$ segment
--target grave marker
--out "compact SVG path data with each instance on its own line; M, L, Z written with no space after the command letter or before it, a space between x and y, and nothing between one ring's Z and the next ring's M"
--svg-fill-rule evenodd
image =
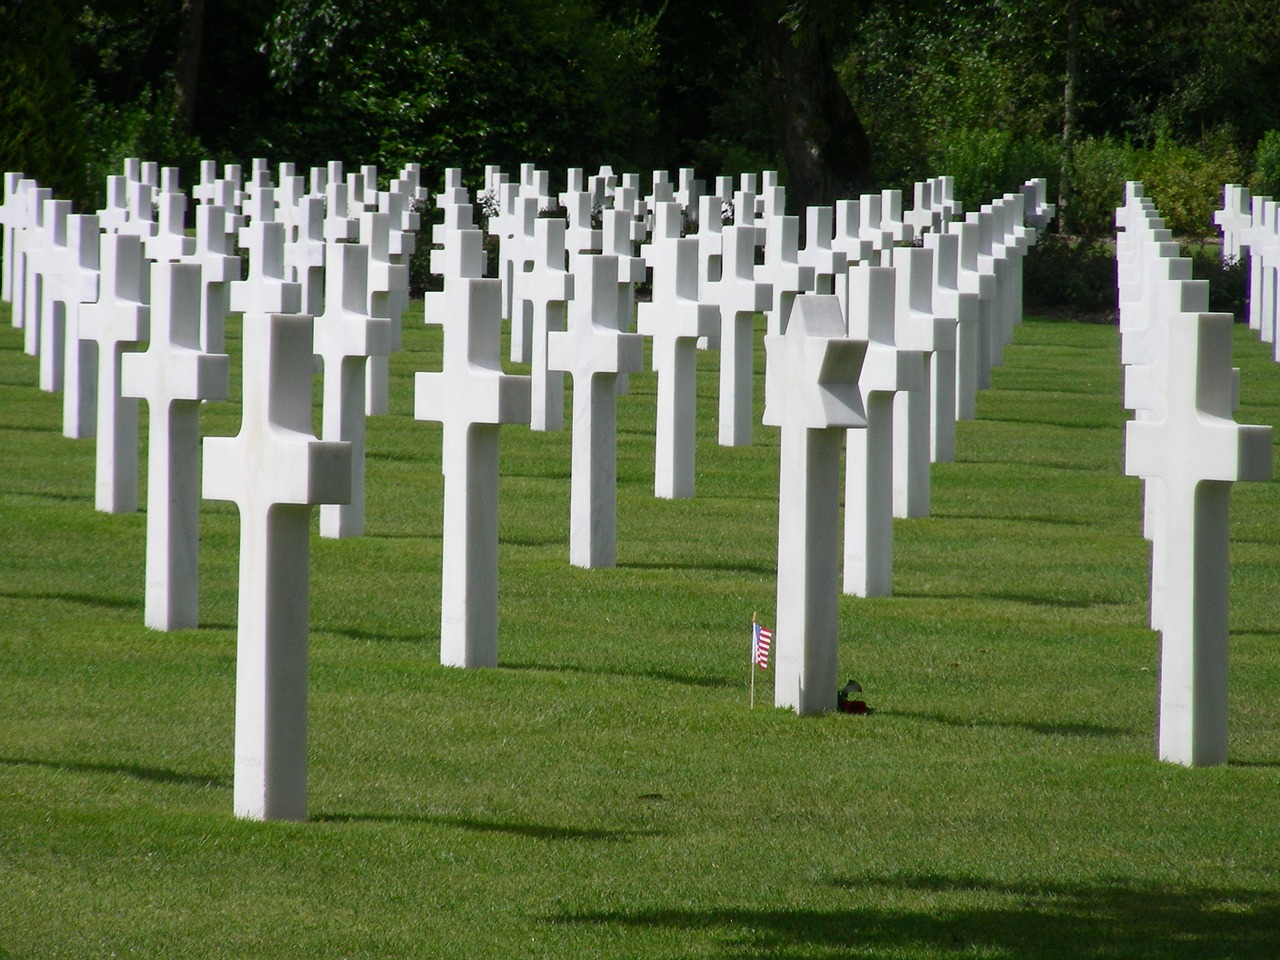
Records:
M307 651L309 627L309 518L311 505L340 502L350 496L350 449L345 443L318 441L311 432L313 320L303 315L249 316L244 326L243 422L236 437L209 437L204 442L203 497L236 502L240 516L240 550L236 680L234 811L237 818L305 820L307 767Z
M152 629L169 630L198 626L199 402L225 399L228 391L228 356L202 352L200 338L201 268L192 264L158 263L151 267L151 336L147 352L124 354L121 363L121 394L147 401L149 419L148 459L145 624Z
M68 241L68 263L60 279L60 289L56 295L66 304L63 386L63 435L72 438L86 438L95 435L96 419L96 358L93 346L81 338L81 313L85 305L97 301L99 286L100 231L96 215L73 215L67 219Z
M136 512L138 501L138 400L121 394L122 348L146 342L149 326L148 286L140 237L107 233L100 235L100 283L97 301L82 305L79 318L79 337L93 343L97 358L97 395L95 509L109 513Z
M698 301L698 243L696 238L680 238L681 210L675 202L665 202L656 207L653 239L645 247L645 258L653 270L652 300L638 305L638 331L652 338L652 365L658 376L655 451L655 496L670 499L693 497L695 488L696 388L696 339L714 333L718 308Z
M856 432L867 425L858 386L866 344L848 336L838 302L834 296L799 296L787 332L765 337L768 370L775 383L766 404L763 423L781 428L779 495L775 706L792 708L801 715L827 711L836 707L839 591L839 479L841 431Z
M588 568L614 567L616 560L616 421L617 387L615 381L619 373L639 370L643 364L642 336L620 330L617 258L610 255L584 257L574 281L578 289L568 308L568 330L548 333L549 368L569 372L573 379L573 419L570 522L570 564Z
M1167 315L1164 354L1159 376L1168 405L1163 417L1126 423L1126 470L1127 474L1160 479L1163 489L1163 511L1167 528L1156 541L1164 552L1165 593L1162 626L1158 752L1161 759L1189 766L1219 765L1227 759L1228 511L1231 482L1271 479L1271 427L1236 424L1231 417L1231 315L1199 313Z
M327 245L325 279L325 311L314 320L314 353L323 363L322 440L349 444L351 468L350 494L345 502L323 504L320 509L320 535L327 538L357 537L364 532L365 446L365 380L367 357L386 354L389 348L390 319L368 316L368 248L361 244L332 242ZM372 214L383 219L387 215Z
M755 314L768 310L773 302L771 286L755 280L755 228L747 225L732 225L722 230L722 271L719 279L709 284L703 299L717 306L721 321L718 423L718 441L721 446L744 446L751 444L753 421L753 354Z
M418 372L415 377L415 419L441 421L443 428L444 517L441 622L441 663L451 666L470 667L495 666L497 661L498 513L498 430L502 423L528 423L530 407L529 379L501 373L501 283L495 279L459 279L450 293L461 313L445 318L443 369L438 372Z
M867 342L859 382L866 427L849 431L846 470L843 592L860 597L886 596L892 593L893 526L894 395L899 392L923 387L923 358L920 353L899 348L895 338L896 277L893 268L860 264L849 270L849 335L856 340Z

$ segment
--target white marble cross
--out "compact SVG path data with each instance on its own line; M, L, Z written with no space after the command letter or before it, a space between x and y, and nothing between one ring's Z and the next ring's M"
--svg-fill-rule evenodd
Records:
M1240 259L1247 246L1242 245L1242 238L1251 225L1251 194L1249 189L1238 184L1229 183L1224 185L1223 208L1214 212L1213 219L1223 235L1222 257L1223 263L1230 263Z
M1026 182L1023 187L1023 193L1026 198L1026 221L1038 234L1043 233L1056 214L1056 205L1048 203L1046 199L1047 181L1043 178L1034 178ZM946 201L955 207L955 215L959 215L960 205L953 199L954 191L954 182L952 177L943 177Z
M823 712L836 708L838 671L840 446L843 432L856 433L867 425L858 383L867 344L848 335L838 301L834 296L806 295L798 297L787 332L765 336L767 362L774 385L765 407L763 423L781 428L777 577L775 706L790 708L803 715Z
M616 560L616 419L617 389L615 381L619 373L639 370L643 363L642 337L619 329L618 259L610 255L584 257L573 280L577 288L569 305L567 330L548 334L548 357L550 369L569 372L573 380L573 397L570 512L570 564L588 568L614 567Z
M569 255L571 272L576 271L578 259L601 248L601 229L592 227L593 213L593 198L591 193L584 188L582 168L574 168L569 171L568 189L559 195L560 202L565 211L568 221L565 233L565 244Z
M324 196L308 195L301 197L295 210L295 232L291 239L286 237L284 253L287 278L298 283L301 289L301 312L314 317L323 310L324 288L325 226L326 218Z
M284 256L285 229L283 223L255 220L239 230L239 245L250 253L247 275L243 280L233 280L230 284L230 307L234 311L248 314L297 313L301 310L301 285L287 279L287 269Z
M893 244L912 244L915 238L910 227L904 220L902 206L902 191L895 189L886 189L881 191L881 228L891 236Z
M224 338L225 318L230 310L231 283L239 280L241 265L239 257L234 254L231 245L231 225L228 213L224 207L210 202L197 206L195 248L189 261L200 266L203 294L201 301L201 346L206 352L215 354L224 352Z
M39 305L38 323L39 385L43 391L58 392L63 389L67 303L66 298L69 294L62 279L72 257L67 245L68 235L67 222L73 207L71 201L51 199L44 200L39 245L31 250L28 261L38 293Z
M515 318L518 312L515 297L516 274L522 272L525 260L522 249L524 233L521 227L529 215L520 210L520 185L501 180L495 183L497 190L491 197L497 208L488 218L488 234L498 239L498 271L502 292L502 317L511 322L510 359L517 363L527 363L529 359L522 327L518 327ZM536 200L534 200L534 214L536 217Z
M714 305L719 311L721 325L718 422L718 441L721 446L745 446L751 444L753 421L753 393L754 331L755 315L769 309L772 303L772 290L769 284L755 279L755 228L748 225L731 225L721 231L721 273L717 280L706 285L703 300Z
M156 263L151 266L151 336L147 352L125 354L121 361L121 394L146 400L149 417L148 447L145 624L155 630L171 630L198 626L199 409L201 401L226 399L228 388L228 356L206 353L201 349L200 326L201 283L200 267L194 264Z
M409 301L409 271L407 262L398 262L392 252L392 247L401 245L398 213L365 210L359 217L359 242L368 248L368 281L366 310L369 316L387 319L386 352L369 356L366 360L365 409L368 415L387 414L389 407L389 355L399 350L402 344L401 327L402 314Z
M525 248L529 258L529 268L523 276L519 288L524 313L529 317L531 398L530 427L536 431L554 431L564 427L564 380L562 372L548 366L547 342L549 333L565 330L567 302L574 297L573 275L566 270L566 223L559 219L538 218L533 223L533 234Z
M437 248L430 251L429 262L431 272L443 278L443 290L424 293L424 323L430 325L443 325L447 318L463 315L466 306L460 299L461 286L456 281L483 278L485 263L483 244L483 231L473 226L472 207L468 204L442 204L446 220L432 227L432 241Z
M699 198L699 211L695 221L696 233L692 234L698 241L698 269L699 299L703 302L714 302L713 285L723 279L723 221L719 213L722 204L718 196L703 196ZM699 349L720 350L721 328L714 335L698 340Z
M916 181L913 185L913 205L911 210L904 212L903 217L904 222L916 237L921 237L935 227L935 223L933 199L934 180Z
M100 235L100 271L99 294L95 302L82 305L79 315L79 338L93 344L97 360L97 395L95 509L109 513L134 512L138 504L138 400L121 395L121 349L145 342L149 331L148 280L140 238L129 235L106 233Z
M922 388L924 378L923 355L897 347L895 336L896 280L894 268L861 265L849 268L849 336L867 342L865 358L858 384L865 412L866 428L849 431L846 472L843 592L862 597L886 596L892 593L893 437L894 399L896 392Z
M24 176L19 172L10 171L3 174L3 192L0 196L0 254L0 299L13 304L14 296L14 274L17 261L17 238L25 225L19 191Z
M192 198L199 204L213 203L216 195L218 177L217 172L217 161L206 159L199 162L199 181L192 189Z
M170 189L159 193L156 199L158 214L154 232L143 238L146 257L152 261L189 262L195 251L195 238L186 236L187 195L177 187L175 174L165 178ZM166 168L164 173L169 174L172 168Z
M954 369L950 377L954 385L952 405L956 419L973 419L976 415L979 304L977 293L961 291L959 285L959 236L953 233L933 231L925 234L925 247L934 253L934 308L937 315L954 321L956 347ZM932 457L935 462L949 462L954 459L955 443L954 421L949 430L940 420L934 428Z
M980 269L980 227L976 222L964 221L948 223L948 230L959 238L959 257L958 272L959 288L962 293L975 294L978 299L977 344L976 361L973 374L976 389L985 389L991 387L992 349L992 329L996 322L994 318L997 293L997 281L994 274ZM959 374L958 379L965 380L964 374Z
M511 199L515 212L512 234L503 238L500 245L500 261L504 266L504 275L509 276L510 318L510 360L515 363L533 363L533 303L525 294L525 286L533 270L535 233L540 198L530 192Z
M124 220L116 228L118 232L139 236L144 242L144 246L155 233L157 228L155 204L156 187L148 182L137 180L126 180L125 187L126 214Z
M114 233L118 233L129 218L129 210L127 198L128 182L124 176L112 175L106 178L106 205L97 212L103 231Z
M832 249L838 253L843 254L845 259L845 271L836 284L836 292L847 317L849 312L848 293L848 268L857 263L870 263L876 254L870 241L860 238L860 208L858 200L838 200L835 205L835 223Z
M821 294L838 294L844 286L848 265L847 255L834 249L835 225L835 207L811 206L806 210L805 246L797 251L797 261L803 266L810 267L814 273L814 291Z
M448 292L460 313L444 318L443 370L436 372L418 372L415 377L415 419L440 421L443 426L442 467L444 478L442 601L441 606L441 663L470 668L497 665L498 564L498 433L502 423L528 423L530 408L529 377L505 375L501 370L501 285L497 279L458 279Z
M701 201L704 195L705 185L702 181L695 179L695 171L691 168L679 168L678 173L678 183L672 198L686 210L693 226L700 227L703 208Z
M22 247L24 271L21 296L15 299L15 315L21 312L21 322L16 325L24 329L24 352L30 356L38 356L42 347L40 340L44 298L43 277L46 265L46 248L50 242L50 232L46 225L46 202L52 200L52 191L48 188L39 187L33 183L24 193L28 204L27 226L23 233Z
M785 333L793 302L799 294L812 291L816 285L813 267L801 265L798 258L799 221L797 217L778 214L767 218L765 229L766 233L764 263L756 267L755 276L759 282L770 284L773 300L767 315L767 329L770 334Z
M981 386L989 386L990 369L1003 365L1003 347L1011 340L1012 330L1008 323L1007 297L1010 289L1007 282L1008 264L1001 248L995 243L995 227L993 210L990 205L984 205L980 210L967 214L966 221L977 226L978 247L976 261L979 274L993 279L991 299L987 303L989 320L986 327L987 341L988 381Z
M638 331L652 338L652 365L658 376L655 451L655 496L668 499L693 497L695 489L696 411L696 340L714 333L719 313L715 306L698 301L698 244L696 238L681 238L681 208L674 202L659 203L655 213L653 240L642 249L653 273L651 302L638 304Z
M63 435L72 438L86 438L94 435L96 424L96 358L93 346L80 338L80 318L84 305L95 302L99 294L100 231L97 217L92 215L71 215L67 221L67 265L60 278L60 289L57 294L66 305L63 386Z
M643 258L635 255L632 233L633 218L629 208L603 210L602 219L602 246L604 254L616 257L618 261L617 312L620 331L629 332L635 328L636 297L636 285L643 282L646 276L646 266ZM622 371L615 380L618 394L626 394L628 387L628 373Z
M387 354L390 338L390 319L368 316L368 248L362 244L330 243L326 246L325 309L314 321L314 352L323 362L322 440L349 442L352 473L348 502L324 504L320 510L320 535L327 538L341 538L361 535L364 530L364 498L366 417L365 410L365 380L367 357Z
M922 384L919 388L897 392L894 402L894 517L925 517L930 512L930 468L934 434L940 428L951 438L950 445L954 447L955 405L955 323L935 311L933 301L934 267L932 250L915 247L894 247L893 257L896 276L895 345L900 349L920 352Z
M261 820L306 818L310 506L342 501L350 497L350 448L346 443L318 441L312 433L312 319L302 315L247 316L243 342L243 422L236 437L209 437L204 442L203 497L236 502L240 517L240 547L233 804L236 817Z
M1125 430L1126 473L1161 480L1166 528L1154 542L1164 553L1165 594L1162 627L1158 753L1161 759L1189 766L1219 765L1227 758L1228 511L1231 482L1270 479L1272 470L1271 427L1236 424L1232 419L1231 335L1232 317L1228 314L1172 314L1164 318L1167 339L1162 367L1166 407L1164 416L1128 422Z

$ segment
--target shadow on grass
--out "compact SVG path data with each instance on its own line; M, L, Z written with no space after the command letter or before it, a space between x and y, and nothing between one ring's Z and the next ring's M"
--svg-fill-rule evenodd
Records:
M648 570L658 571L667 570L684 570L770 576L776 575L776 564L757 564L708 561L677 561L665 560L652 562L640 561L620 561L615 565L621 569Z
M560 664L526 663L501 663L498 669L517 671L531 671L555 673L574 673L601 676L613 676L628 679L644 679L702 688L727 688L742 685L739 681L718 677L697 676L662 670L623 670Z
M56 593L52 592L20 591L0 592L0 598L18 600L31 600L44 602L59 601L84 605L104 609L137 611L142 609L142 601L133 599L120 599L94 596L86 594L69 592Z
M434 637L429 636L426 630L412 633L398 633L387 631L371 631L357 628L339 627L329 625L313 624L313 632L345 637L352 640L374 641L403 642L425 642L432 639L438 644L439 640L437 625Z
M1117 425L1110 421L1059 421L1047 419L1026 418L985 415L977 418L984 422L991 423L1005 423L1020 424L1041 427L1053 427L1071 430L1087 430L1091 431L1116 429Z
M1083 609L1106 606L1125 606L1133 601L1116 599L1078 599L992 591L991 592L976 591L951 593L895 591L894 596L903 598L950 601L983 599L1001 601L1039 607L1055 607L1065 609Z
M1078 527L1092 527L1097 525L1095 521L1044 515L1027 515L1011 514L1005 515L973 513L955 513L935 510L931 510L931 518L953 520L994 521L1001 522L1019 522Z
M442 542L443 536L439 529L415 531L366 531L365 536L374 539L435 541Z
M93 494L66 494L49 491L29 490L12 490L6 491L6 495L11 497L44 500L50 500L68 503L85 504L92 502Z
M503 535L499 539L500 546L511 546L525 548L542 548L568 545L568 536Z
M978 456L957 456L956 463L979 465L986 467L991 466L1002 466L1022 469L1032 467L1049 470L1059 470L1080 473L1097 474L1100 470L1096 465L1085 463L1077 463L1041 460L1030 457L1021 460L990 458Z
M700 909L614 910L547 917L549 923L607 928L666 928L697 938L706 956L756 956L893 958L956 956L997 956L1011 960L1088 957L1092 960L1172 960L1276 957L1280 951L1280 894L1240 888L1198 887L1174 888L1118 882L1101 884L1014 883L927 874L918 876L835 880L829 885L839 892L857 896L856 904L832 909L752 909L733 907Z
M593 841L624 842L640 837L660 836L660 831L563 827L554 825L484 820L478 818L364 813L334 813L311 816L311 821L325 823L383 823L401 825L419 824L454 828L480 833L489 833L543 840L564 841Z
M43 760L26 758L0 757L0 766L23 767L34 767L67 772L120 774L139 780L157 783L170 783L188 786L211 787L222 789L230 788L231 782L225 777L187 774L167 769L130 764L114 764Z
M880 708L876 710L876 716L921 720L958 728L984 728L1022 730L1046 736L1060 736L1093 739L1115 738L1132 734L1132 729L1079 722L1056 723L1039 721L999 720L987 718L966 718L951 716L941 713Z

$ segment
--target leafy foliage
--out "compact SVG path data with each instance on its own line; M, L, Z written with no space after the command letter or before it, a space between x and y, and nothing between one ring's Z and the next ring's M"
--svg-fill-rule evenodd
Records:
M1251 182L1254 194L1262 196L1280 197L1280 129L1274 129L1267 132L1257 145L1254 162L1254 171Z
M435 168L458 166L473 172L490 162L512 167L528 160L557 167L588 166L636 153L631 145L644 143L652 125L652 22L639 18L619 24L595 17L587 3L532 0L518 4L441 0L429 4L287 0L269 25L265 48L275 82L296 104L291 119L259 135L260 150L311 165L335 156L358 158L390 170L413 160Z
M86 186L83 174L84 150L81 121L76 111L76 87L65 37L70 31L70 4L51 2L0 5L0 162L5 170L21 171L37 177L63 197L80 199L85 195Z

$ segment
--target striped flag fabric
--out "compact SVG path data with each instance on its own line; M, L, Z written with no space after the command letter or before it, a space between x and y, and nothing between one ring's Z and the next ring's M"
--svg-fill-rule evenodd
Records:
M767 670L772 637L772 631L758 624L753 624L753 642L755 663L761 670Z

